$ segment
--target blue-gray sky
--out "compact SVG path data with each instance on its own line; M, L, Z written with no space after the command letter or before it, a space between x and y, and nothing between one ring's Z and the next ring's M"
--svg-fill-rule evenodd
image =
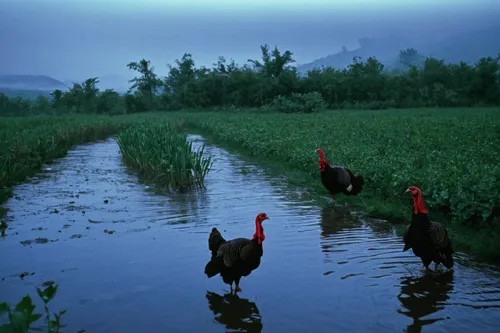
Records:
M151 61L161 75L167 74L166 63L171 63L185 52L192 53L198 65L211 65L221 54L242 64L249 58L255 59L260 57L259 45L266 43L293 51L298 63L305 63L338 51L343 45L355 49L358 37L380 37L396 35L406 35L421 39L437 38L465 29L478 29L494 22L495 13L500 13L500 0L333 0L176 0L0 0L0 32L3 46L0 55L0 74L44 74L63 80L81 80L88 77L114 74L130 77L126 64L144 57Z

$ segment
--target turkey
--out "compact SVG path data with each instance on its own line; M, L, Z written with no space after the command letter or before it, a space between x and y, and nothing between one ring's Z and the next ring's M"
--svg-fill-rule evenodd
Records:
M364 176L355 176L348 168L341 166L331 166L325 158L323 150L318 148L316 151L320 156L319 165L321 176L321 181L323 185L329 192L332 198L332 204L335 205L335 200L334 196L340 193L350 196L356 196L361 192L364 184Z
M436 270L441 262L446 268L451 269L454 263L453 256L454 251L452 247L452 243L446 229L442 224L435 222L431 222L428 217L428 213L425 207L420 188L411 185L405 192L409 192L413 199L413 212L411 222L406 228L403 239L405 245L403 251L404 252L411 249L416 256L421 258L423 264L427 272L430 272L429 265L434 261Z
M218 230L214 227L209 235L208 246L212 255L210 260L206 265L204 271L208 278L215 276L220 274L224 282L230 285L231 293L233 290L233 281L235 284L235 293L243 291L239 285L241 277L250 275L252 271L258 268L263 254L263 248L262 243L265 239L264 230L262 226L263 221L270 219L265 213L260 213L256 216L255 225L256 230L252 239L242 238L238 238L226 241Z

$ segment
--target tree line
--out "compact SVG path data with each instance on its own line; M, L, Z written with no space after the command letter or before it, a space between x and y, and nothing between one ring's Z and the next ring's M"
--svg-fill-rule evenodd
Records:
M414 49L401 50L399 57L402 68L389 70L373 56L365 60L355 57L350 65L343 69L327 67L312 70L301 76L292 65L295 61L291 51L281 52L276 46L273 50L267 45L262 45L260 60L251 60L241 66L220 56L212 68L196 67L192 54L186 53L172 65L168 65L169 71L166 77L160 78L147 59L129 63L127 67L137 73L128 92L122 95L111 89L101 91L97 88L98 78L90 78L81 83L76 83L66 92L55 90L50 99L42 96L32 101L21 98L10 98L0 93L0 115L12 115L42 113L83 113L116 114L141 112L153 110L244 108L261 108L281 112L313 112L322 108L339 109L377 109L396 108L500 106L500 54L496 57L483 57L474 64L460 63L452 64L430 57L425 58Z

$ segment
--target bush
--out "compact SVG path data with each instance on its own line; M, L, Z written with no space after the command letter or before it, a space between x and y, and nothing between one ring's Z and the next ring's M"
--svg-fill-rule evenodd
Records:
M279 95L280 96L275 97L268 107L276 111L283 113L313 113L326 108L326 104L323 98L320 93L316 92L313 92L304 94L297 93L293 93L288 97L283 96Z

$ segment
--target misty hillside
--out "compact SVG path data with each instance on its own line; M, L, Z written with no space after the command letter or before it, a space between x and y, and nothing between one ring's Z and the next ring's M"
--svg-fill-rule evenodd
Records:
M0 93L2 93L9 97L24 97L29 99L33 99L40 95L49 97L51 92L57 89L64 91L67 91L75 82L80 83L85 80L69 80L61 81L45 75L0 75ZM97 85L100 90L113 89L118 92L123 93L127 91L129 83L127 78L117 75L106 75L99 79L100 82Z
M400 49L415 48L424 56L430 56L450 62L454 63L462 61L473 63L485 56L496 56L500 51L500 24L487 29L483 29L466 33L453 35L438 41L422 41L417 38L410 39L406 38L392 38L376 39L362 38L358 40L360 47L353 50L348 50L345 48L341 51L316 60L310 63L299 65L297 69L299 73L305 73L311 69L324 67L344 68L351 63L354 57L360 57L365 59L371 56L375 57L387 67L392 68L400 66L398 58Z
M48 76L42 75L0 75L0 88L12 90L25 90L44 91L48 91L50 92L57 89L63 90L67 90L68 88L64 83L58 80Z

